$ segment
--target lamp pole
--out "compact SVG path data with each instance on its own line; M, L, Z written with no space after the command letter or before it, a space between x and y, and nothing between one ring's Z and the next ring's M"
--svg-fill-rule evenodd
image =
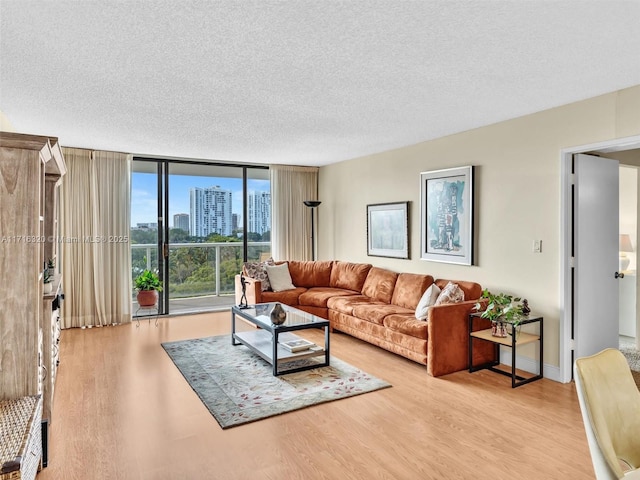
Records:
M315 250L314 227L314 209L322 203L319 201L310 201L308 200L303 202L306 206L311 208L311 232L312 254L312 260L315 260Z

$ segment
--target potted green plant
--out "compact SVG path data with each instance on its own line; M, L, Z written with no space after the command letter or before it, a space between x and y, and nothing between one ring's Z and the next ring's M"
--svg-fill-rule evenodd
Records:
M523 306L520 302L522 298L502 293L495 294L486 289L484 289L480 298L474 307L478 311L482 311L480 317L488 319L492 322L492 335L499 337L506 337L508 333L506 326L508 324L512 325L512 330L517 328L525 315L523 310ZM486 308L482 310L484 304L482 300L486 300Z
M148 307L155 306L157 302L158 296L157 292L162 291L162 283L156 273L149 270L144 270L135 280L135 288L138 290L137 299L139 306L144 307Z

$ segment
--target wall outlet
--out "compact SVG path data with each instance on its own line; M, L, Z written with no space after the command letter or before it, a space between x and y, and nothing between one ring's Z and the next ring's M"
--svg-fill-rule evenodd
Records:
M536 253L541 253L542 251L542 240L534 240L533 243L533 252Z

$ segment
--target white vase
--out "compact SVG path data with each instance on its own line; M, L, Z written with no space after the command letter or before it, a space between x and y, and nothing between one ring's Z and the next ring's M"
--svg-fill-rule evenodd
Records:
M622 272L626 271L629 266L630 262L630 258L626 256L620 256L619 259L619 268L620 272Z
M45 294L50 294L52 291L52 283L48 282L49 283L44 283L44 287L43 292Z

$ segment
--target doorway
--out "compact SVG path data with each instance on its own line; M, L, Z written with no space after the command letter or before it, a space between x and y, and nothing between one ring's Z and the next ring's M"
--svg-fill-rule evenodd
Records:
M573 195L575 187L573 183L573 163L574 155L589 153L596 153L605 156L610 153L627 151L640 148L640 136L631 137L566 149L561 151L562 206L561 215L561 283L562 287L561 298L562 324L560 331L560 380L565 383L571 381L574 353L581 347L576 342L580 341L575 335L574 326L580 325L581 319L574 314L581 306L574 304L575 274L574 270L575 250L580 244L581 240L578 232L574 230ZM612 299L602 299L602 301L616 302L613 309L617 311L618 307L618 296ZM619 216L618 205L616 205L614 215ZM604 323L600 328L607 328Z
M618 156L621 163L620 168L620 200L619 204L620 224L620 238L619 267L624 276L620 283L619 306L620 330L620 346L627 344L631 347L635 347L640 340L637 334L637 278L638 214L638 167L624 164L625 160L633 162L640 162L640 151L626 151ZM631 160L625 157L632 156Z

